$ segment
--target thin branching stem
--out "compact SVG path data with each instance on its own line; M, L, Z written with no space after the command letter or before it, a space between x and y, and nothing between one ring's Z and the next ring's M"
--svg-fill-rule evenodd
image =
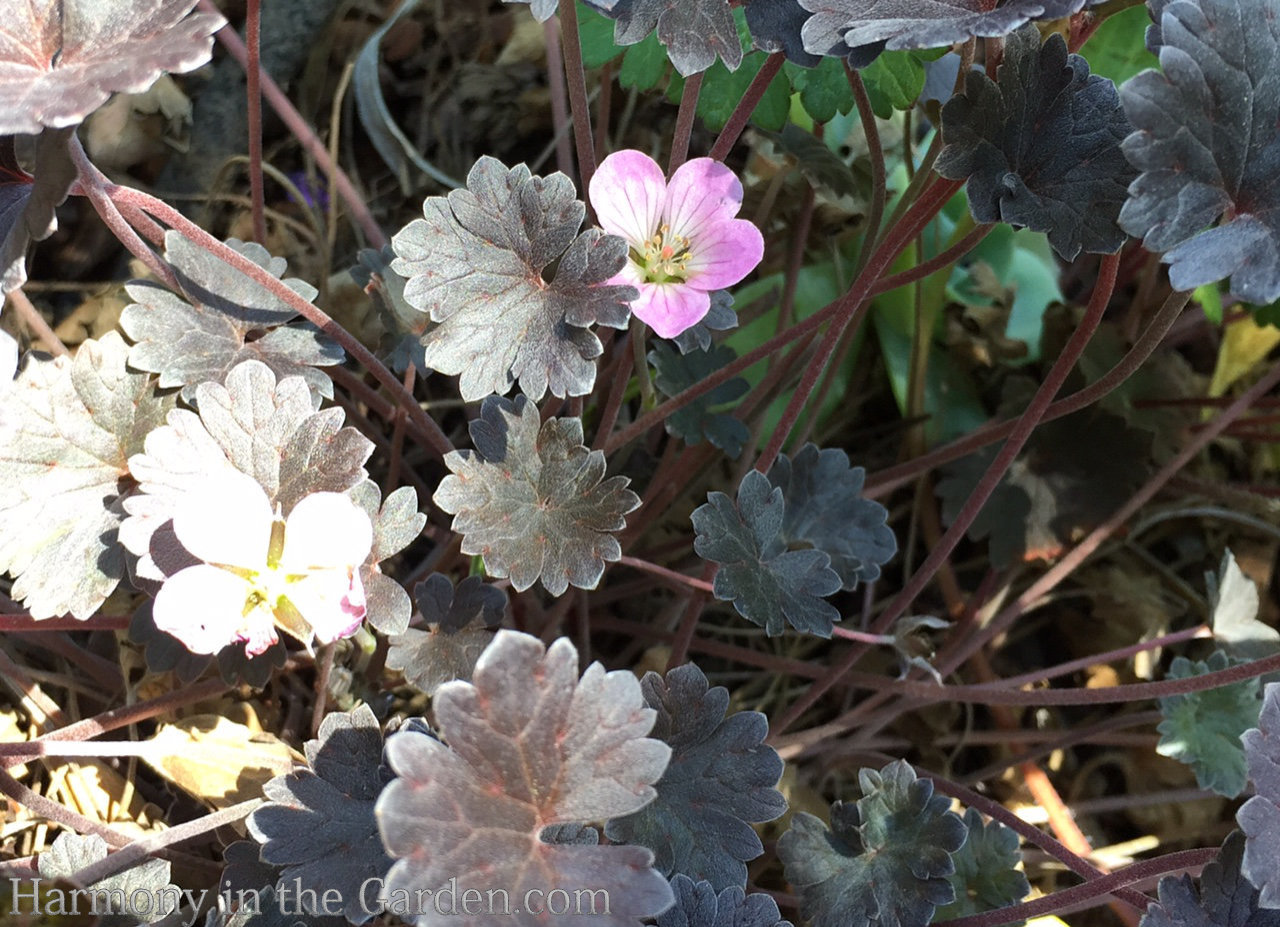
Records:
M589 102L582 56L576 5L576 0L559 0L559 18L561 26L561 48L574 128L574 137L578 158L580 189L586 191L596 168Z
M872 175L872 198L863 235L863 245L855 270L859 270L871 253L870 243L876 240L883 217L887 195L886 170L883 150L875 115L860 73L845 62L844 66L866 140Z
M558 23L548 19L544 24L544 35L547 58L547 67L558 170L569 176L573 176L573 141L570 137L568 129L570 121L569 105Z
M62 341L44 319L39 311L22 290L18 288L6 294L9 302L15 309L25 325L30 329L32 334L54 355L68 356L70 352Z
M260 0L247 0L246 11L246 58L247 94L249 176L251 193L253 234L256 241L265 247L267 243L265 212L264 178L262 169L263 153L260 42L261 21Z
M667 173L669 178L685 162L688 156L690 141L696 115L696 110L704 74L700 72L691 76L685 80L681 96Z

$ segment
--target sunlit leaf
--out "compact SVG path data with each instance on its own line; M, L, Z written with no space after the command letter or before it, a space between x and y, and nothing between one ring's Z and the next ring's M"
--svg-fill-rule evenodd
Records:
M1237 821L1247 838L1243 861L1243 872L1260 892L1258 904L1267 909L1280 909L1280 873L1275 864L1280 857L1280 682L1266 685L1264 702L1256 727L1246 732L1243 737L1248 772L1255 794L1245 802L1237 812ZM1276 915L1273 923L1280 924L1280 915Z
M386 666L403 672L407 682L430 696L444 683L454 680L469 681L477 661L494 636L494 630L501 621L507 605L507 596L499 587L485 584L480 576L467 577L455 587L448 577L434 573L414 588L415 601L429 629L425 631L413 628L391 638Z

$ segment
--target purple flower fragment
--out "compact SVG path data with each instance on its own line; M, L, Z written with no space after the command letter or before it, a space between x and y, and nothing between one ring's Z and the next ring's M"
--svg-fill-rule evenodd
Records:
M742 204L743 187L731 170L711 158L696 158L679 167L668 182L658 164L640 151L626 150L613 153L601 163L590 183L589 196L602 229L625 239L629 246L629 262L609 283L635 285L641 294L631 305L632 312L663 338L674 338L703 319L711 308L710 292L738 283L762 261L764 244L762 234L752 222L735 218Z
M324 644L353 634L367 613L365 595L359 572L373 545L373 529L367 514L342 493L316 492L303 497L285 518L273 512L265 492L255 479L237 472L228 473L184 498L173 516L173 529L179 541L201 563L182 569L166 580L155 600L153 611L156 627L180 639L194 653L215 653L231 643L242 642L249 657L262 653L278 640L277 627L309 646L313 637Z

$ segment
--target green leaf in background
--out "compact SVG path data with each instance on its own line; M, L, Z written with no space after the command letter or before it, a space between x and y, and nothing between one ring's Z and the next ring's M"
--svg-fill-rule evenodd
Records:
M615 44L613 40L615 26L614 22L581 2L577 2L580 44L582 51L583 63L586 68L597 68L623 54L626 49Z
M1199 786L1230 798L1236 797L1244 790L1247 780L1245 751L1241 738L1245 731L1257 726L1261 707L1260 682L1256 677L1216 688L1158 699L1163 719L1156 729L1162 734L1156 751L1192 767ZM1243 661L1233 660L1221 651L1214 651L1208 661L1192 661L1180 656L1173 660L1166 679L1182 679L1224 669Z
M784 63L783 70L791 86L792 91L798 94L800 103L804 109L815 122L828 123L838 114L849 114L854 106L854 98L840 58L824 57L815 68L804 68L789 61Z
M924 62L929 59L914 51L885 51L873 63L862 70L861 75L874 111L880 119L889 119L894 109L905 110L912 107L923 89L925 78Z
M644 91L652 89L657 85L666 71L668 62L666 52L658 40L656 33L652 33L639 43L627 48L618 75L619 84L624 88Z
M1220 283L1212 283L1196 288L1193 292L1193 298L1201 307L1207 319L1215 325L1221 324L1223 319L1223 311L1222 294L1220 288Z
M1144 69L1158 67L1158 60L1146 48L1144 42L1145 30L1151 23L1145 4L1140 4L1108 17L1079 52L1089 64L1092 72L1109 78L1118 86Z
M719 132L724 126L767 58L763 52L755 52L745 56L739 68L731 73L719 59L705 72L696 110L709 130ZM790 86L785 76L780 71L771 81L750 119L751 123L769 131L779 132L788 120L790 108ZM677 75L673 75L667 94L669 101L678 102L685 82Z

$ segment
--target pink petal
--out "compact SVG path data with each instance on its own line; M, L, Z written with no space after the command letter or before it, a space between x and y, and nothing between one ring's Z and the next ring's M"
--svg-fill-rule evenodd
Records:
M331 492L317 492L306 496L296 504L287 517L284 535L284 545L279 565L280 571L286 574L298 574L321 568L343 568L361 565L370 553L373 539L372 528L368 515L345 495Z
M253 588L246 580L218 567L200 564L182 570L167 579L157 594L153 606L153 617L157 627L179 639L193 653L212 654L241 639L239 632L245 624L244 608Z
M698 322L709 312L710 298L707 291L695 289L685 284L668 283L664 284L645 284L639 287L640 297L631 303L632 313L656 332L662 338L673 338Z
M232 565L258 571L265 570L274 516L266 493L256 480L238 471L227 471L186 494L177 505L173 518L174 530L180 542L195 557L208 563Z
M710 226L698 240L696 249L691 252L687 266L686 282L708 291L724 288L740 281L758 265L763 257L764 243L762 234L753 222L741 219L730 219Z
M360 625L366 615L366 598L357 567L345 569L330 569L314 571L288 585L284 595L310 626L320 643L328 643L351 635Z
M695 254L700 246L700 239L709 233L712 227L736 216L741 206L744 188L732 171L721 163L709 158L696 158L680 166L673 175L667 189L667 207L663 218L669 226L671 235L688 239Z
M660 223L667 196L667 185L661 168L648 156L636 150L622 150L610 155L599 165L589 184L589 197L601 228L609 233L621 236L633 247L639 247L655 233Z

